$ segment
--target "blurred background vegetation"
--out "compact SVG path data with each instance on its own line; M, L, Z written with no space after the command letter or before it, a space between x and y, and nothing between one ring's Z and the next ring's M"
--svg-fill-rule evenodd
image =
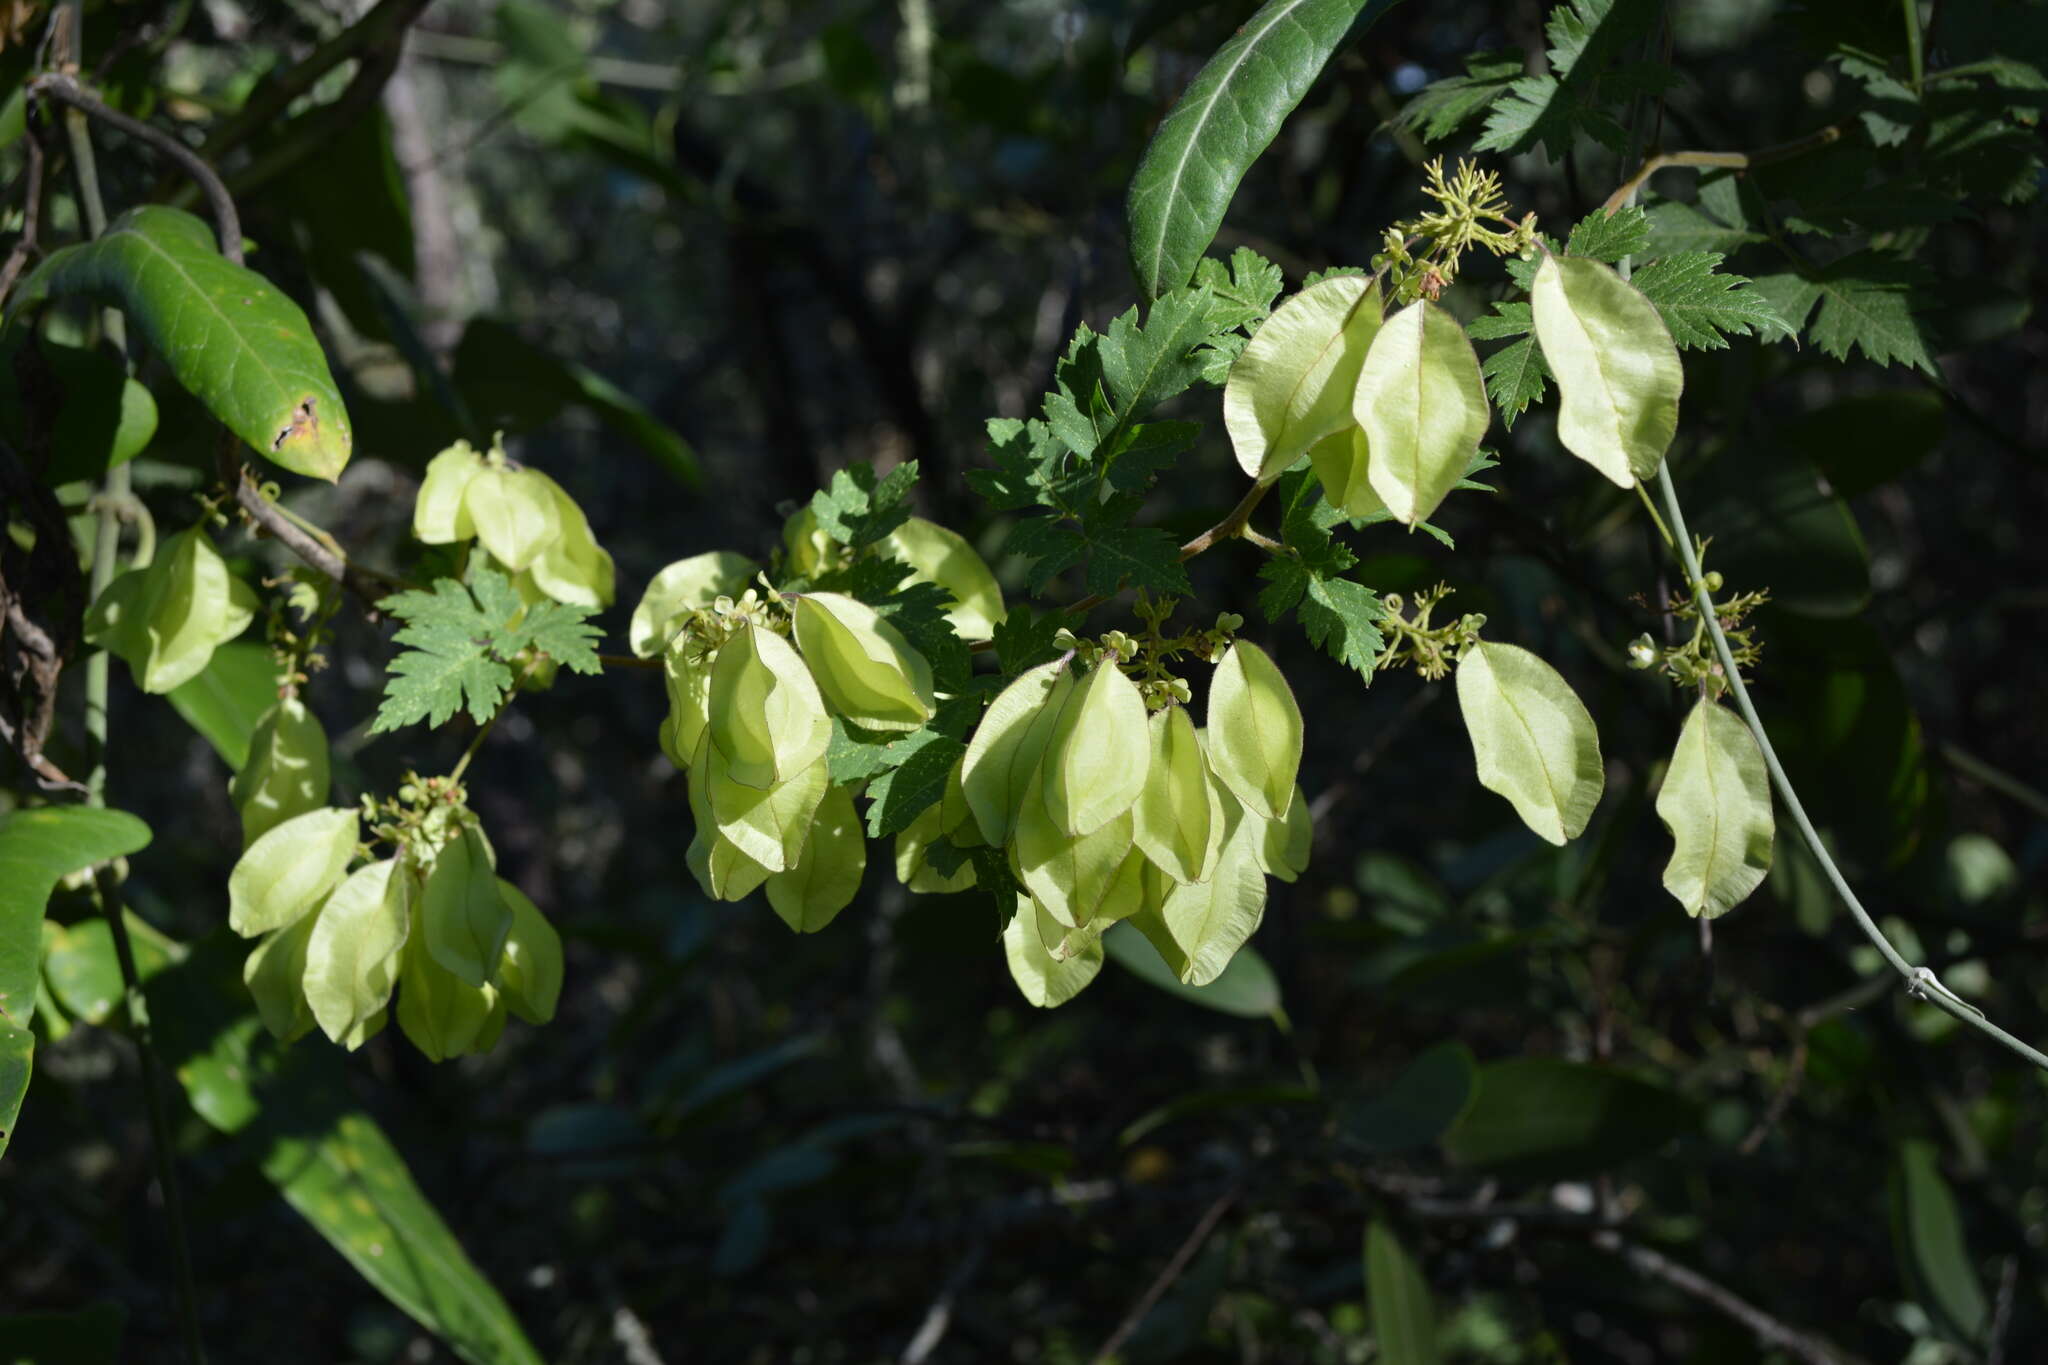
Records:
M823 934L794 937L762 903L708 903L685 870L685 784L654 744L666 703L657 674L563 677L499 725L469 781L508 875L555 919L570 953L560 1017L439 1068L385 1036L338 1071L550 1361L1084 1361L1122 1329L1121 1360L1357 1362L1391 1357L1368 1309L1360 1246L1381 1219L1428 1284L1445 1359L1485 1361L2035 1360L2048 1336L2048 1099L2039 1077L1900 996L1799 851L1782 840L1767 889L1707 933L1659 888L1667 842L1650 804L1686 699L1624 665L1674 585L1632 500L1562 460L1544 416L1494 432L1499 493L1445 507L1456 550L1383 526L1357 537L1364 581L1387 592L1451 583L1457 605L1563 668L1595 712L1609 764L1608 796L1585 840L1552 850L1479 787L1448 686L1395 675L1367 689L1288 628L1250 627L1281 661L1306 713L1316 861L1273 898L1250 965L1196 999L1118 964L1060 1010L1033 1011L1009 982L987 898L907 896L876 846L861 899ZM1157 118L1254 6L1246 0L381 0L89 5L87 71L121 107L202 140L283 70L370 12L405 21L221 156L261 269L307 306L349 394L359 453L337 489L295 492L296 505L374 564L399 562L418 471L450 439L492 435L569 489L620 566L615 633L660 565L711 548L766 558L786 515L845 462L920 462L919 509L996 553L1004 537L966 487L989 415L1024 416L1072 329L1130 306L1121 195ZM1783 344L1689 354L1680 468L1730 584L1772 588L1757 697L1815 814L1880 918L2022 1038L2048 1038L2048 797L2047 365L2039 201L1920 176L1920 215L1879 229L1916 253L1907 292L1939 376ZM119 1032L81 1027L46 1045L0 1183L0 1311L126 1311L125 1360L171 1358L173 1310L131 1047ZM1240 190L1216 249L1249 244L1300 275L1369 258L1386 223L1418 210L1421 148L1396 111L1479 49L1542 50L1539 0L1397 5L1343 50ZM179 1122L206 1329L218 1360L427 1360L447 1355L272 1196L253 1145ZM1660 146L1754 150L1848 117L1863 92L1831 57L1844 43L1898 60L1899 8L1844 0L1694 0L1668 6ZM166 706L121 684L110 800L156 829L128 882L132 909L181 942L217 932L240 833L220 758ZM311 687L344 798L452 763L467 733L367 735L389 642L353 621ZM1561 234L1632 169L1588 143L1565 158L1493 158L1513 202ZM163 431L136 476L169 525L184 524L213 457L208 426L164 397ZM1150 517L1191 535L1237 501L1242 477L1216 427L1156 493ZM2041 5L1939 0L1928 51L1985 45L2040 63ZM1888 193L1865 140L1862 160L1795 161L1754 178L1772 201ZM1252 555L1227 549L1192 563L1199 612L1258 614ZM109 134L99 167L116 205L175 192L148 151ZM40 19L0 50L0 92L19 86ZM1730 263L1758 276L1785 265L1759 233ZM1487 1115L1442 1139L1476 1072ZM1452 302L1469 317L1501 282L1478 271ZM274 547L232 538L243 568L275 571Z

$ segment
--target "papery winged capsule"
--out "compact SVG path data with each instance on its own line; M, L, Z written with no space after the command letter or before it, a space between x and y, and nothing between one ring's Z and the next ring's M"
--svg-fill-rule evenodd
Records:
M1270 875L1292 884L1307 867L1312 851L1313 827L1309 804L1301 788L1297 784L1290 806L1282 819L1265 822L1259 854L1260 865Z
M1084 836L1069 835L1052 820L1035 782L1017 818L1012 851L1021 882L1041 906L1059 922L1075 928L1098 918L1119 919L1136 908L1142 889L1136 876L1126 876L1132 843L1132 820L1129 809Z
M930 847L943 841L964 849L984 843L965 797L962 775L964 760L954 763L941 799L924 810L897 835L894 852L897 877L909 890L922 894L944 894L962 891L976 884L977 876L973 863L963 861L952 874L943 874L929 864Z
M1026 670L1001 692L987 710L972 737L962 761L962 789L982 835L993 845L1008 844L1027 789L1036 775L1048 741L1074 691L1074 679L1064 663L1057 661Z
M1288 684L1268 655L1255 644L1240 639L1230 647L1214 673L1208 706L1207 751L1211 769L1246 808L1265 819L1283 817L1292 799L1303 747L1302 715Z
M464 492L464 506L479 542L497 560L514 572L529 568L561 533L560 513L553 488L533 471L489 463L471 478Z
M476 530L465 506L466 492L471 481L486 468L486 460L465 441L460 440L433 458L428 465L415 501L413 526L415 539L428 544L454 543L473 538Z
M397 976L399 1026L407 1038L431 1061L439 1062L469 1052L498 1004L498 991L490 985L473 985L444 968L423 942L412 942L404 947Z
M746 855L719 831L709 800L707 789L712 747L708 731L701 740L689 766L688 795L695 831L686 852L686 862L705 894L717 900L738 901L760 887L770 874L770 870Z
M192 527L161 544L149 566L124 572L107 585L85 616L85 639L125 659L139 688L154 695L168 692L204 670L218 644L240 633L252 620L253 593L234 579L201 527Z
M1003 934L1006 960L1014 982L1030 1004L1047 1009L1067 1002L1088 985L1100 971L1104 957L1099 937L1091 937L1063 960L1055 957L1046 943L1063 943L1069 930L1028 897L1018 897L1017 908Z
M1369 449L1368 477L1373 490L1398 520L1411 526L1427 518L1461 479L1488 427L1490 412L1479 361L1460 323L1441 306L1424 298L1388 319L1374 340L1358 378L1353 410Z
M1070 836L1086 835L1129 810L1144 787L1152 753L1144 703L1134 684L1122 672L1113 657L1107 656L1078 684L1047 742L1040 769L1045 803L1055 825Z
M930 664L897 630L864 603L837 593L808 593L794 599L793 624L796 642L829 708L865 729L908 731L922 727L935 709Z
M419 903L420 925L426 948L441 966L472 986L483 986L493 979L512 925L512 910L501 897L490 851L476 825L465 821L457 834L442 846L425 872Z
M525 470L525 476L538 480L552 499L559 531L555 538L543 547L528 569L537 585L555 601L597 609L609 606L615 597L615 569L611 555L597 544L585 513L553 479L537 470Z
M1685 374L1677 349L1654 304L1608 266L1592 259L1545 254L1531 285L1532 328L1559 389L1558 439L1568 450L1623 488L1654 477L1675 434Z
M254 841L230 871L230 928L249 938L291 925L310 912L342 881L360 840L360 815L354 808L322 808L283 821Z
M498 882L499 895L512 912L512 925L506 939L497 982L499 996L512 1014L534 1025L546 1024L554 1016L565 971L560 936L536 905L512 883L501 878Z
M288 696L264 713L252 735L247 759L231 783L230 796L240 813L245 847L283 821L326 805L330 782L328 742L323 728L300 699Z
M305 994L304 982L307 944L318 917L308 915L285 928L271 932L254 947L244 962L243 978L265 1027L281 1041L290 1042L307 1033L316 1023Z
M757 563L731 551L712 551L674 562L661 569L648 585L629 623L629 642L635 655L645 658L665 651L672 643L681 618L689 612L712 605L719 596L738 597L759 571Z
M836 786L828 789L818 804L807 841L795 866L767 878L766 893L772 908L794 931L815 932L825 927L856 896L866 869L866 840L849 790Z
M1211 874L1224 837L1224 811L1210 777L1208 765L1191 719L1183 707L1170 705L1149 718L1150 757L1146 782L1134 806L1134 840L1152 862L1179 883L1203 881Z
M736 630L720 648L712 668L708 694L706 736L726 764L726 775L734 782L766 789L809 767L823 755L832 726L812 673L788 642L765 626L749 623Z
M911 567L914 579L933 582L953 599L946 616L962 639L989 640L1005 612L1000 587L985 561L969 542L958 533L923 518L910 516L881 542L882 548Z
M304 982L307 1001L317 1022L329 1039L354 1051L379 1029L398 971L397 955L407 940L412 920L413 872L394 857L364 866L336 888L321 907L306 946Z
M705 654L699 641L679 638L663 655L666 691L670 709L662 731L663 749L678 768L687 768L704 735L707 723L713 659Z

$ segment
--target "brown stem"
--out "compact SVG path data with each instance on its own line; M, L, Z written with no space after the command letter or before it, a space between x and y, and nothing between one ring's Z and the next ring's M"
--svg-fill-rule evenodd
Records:
M1223 1215L1238 1198L1242 1187L1240 1183L1229 1188L1212 1203L1164 1268L1126 1314L1092 1359L1092 1365L1106 1365L1135 1331L1204 1245Z
M35 78L28 87L29 94L69 106L148 145L175 162L201 187L215 220L221 253L239 266L243 261L243 244L237 211L222 181L208 162L173 135L111 108L81 86L73 76L62 72L49 72Z
M1610 215L1630 202L1653 174L1662 169L1682 166L1747 170L1791 159L1825 147L1839 140L1845 134L1845 124L1832 124L1798 139L1751 152L1683 151L1657 154L1647 159L1601 206Z
M1859 1358L1823 1338L1804 1332L1766 1313L1718 1283L1648 1247L1624 1239L1612 1231L1596 1234L1593 1244L1618 1256L1641 1274L1658 1279L1703 1302L1746 1327L1761 1344L1786 1351L1809 1365L1861 1365Z
M242 463L233 437L224 435L221 453L221 477L234 492L237 503L261 532L271 535L299 558L358 597L366 605L372 620L378 618L377 603L403 581L353 563L338 547L323 542L290 519L274 501L267 497Z

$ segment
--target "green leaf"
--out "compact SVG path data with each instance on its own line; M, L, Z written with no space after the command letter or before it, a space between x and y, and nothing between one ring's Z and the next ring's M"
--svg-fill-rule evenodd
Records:
M1386 1221L1377 1218L1368 1226L1364 1246L1365 1283L1379 1359L1387 1365L1435 1365L1442 1359L1437 1347L1434 1311L1427 1282Z
M1645 252L1649 242L1649 227L1647 217L1641 208L1631 204L1622 206L1611 213L1603 209L1597 210L1573 227L1566 250L1568 254L1611 263Z
M1134 272L1144 298L1156 298L1186 283L1218 229L1240 180L1276 134L1354 24L1365 28L1389 8L1394 0L1268 0L1203 67L1159 125L1131 182L1126 207Z
M1281 1009L1282 999L1279 984L1270 966L1250 945L1240 946L1220 973L1205 985L1185 984L1138 929L1128 924L1115 924L1103 935L1102 942L1108 957L1152 986L1206 1008L1242 1018L1271 1018Z
M1304 631L1311 643L1325 650L1331 658L1369 679L1385 640L1377 625L1383 614L1379 597L1370 589L1347 578L1310 576L1297 610Z
M1727 226L1691 204L1671 201L1655 204L1647 212L1650 237L1649 254L1660 257L1691 251L1709 251L1726 252L1751 243L1767 240L1766 235L1740 227Z
M1343 1107L1338 1116L1343 1134L1375 1152L1390 1153L1413 1150L1435 1141L1455 1123L1470 1101L1476 1084L1477 1068L1469 1048L1454 1040L1435 1045L1412 1060L1380 1095Z
M1233 251L1227 264L1217 258L1205 256L1195 265L1194 284L1209 291L1209 327L1214 332L1261 325L1284 287L1283 269L1248 247L1240 246Z
M895 834L906 828L918 815L941 799L954 764L966 753L966 745L957 739L927 728L904 738L890 768L870 781L867 791L870 801L867 816L869 835L878 838Z
M216 646L204 670L164 694L182 718L210 743L231 770L238 771L246 764L254 729L278 698L278 673L271 649L265 645L232 642Z
M1698 477L1696 493L1700 522L1713 536L1712 559L1727 581L1744 589L1770 588L1775 606L1805 616L1845 618L1861 611L1871 600L1870 553L1849 505L1827 491L1799 445L1788 439L1785 443L1741 443L1722 452Z
M1677 351L1655 307L1609 267L1587 259L1546 254L1536 273L1531 298L1535 333L1560 389L1558 439L1570 451L1623 488L1654 476L1675 433L1684 373Z
M1358 376L1352 410L1367 439L1370 485L1396 520L1411 527L1427 518L1462 478L1489 424L1490 414L1478 359L1462 327L1448 311L1425 298L1389 318L1375 336Z
M1549 367L1533 336L1525 337L1489 355L1481 364L1489 398L1501 415L1504 426L1511 428L1515 419L1531 404L1543 400L1551 376Z
M1630 282L1655 306L1676 345L1684 349L1726 349L1725 332L1768 340L1793 337L1795 329L1776 313L1768 298L1753 288L1745 277L1717 272L1723 257L1716 251L1688 251L1668 255L1635 272Z
M423 720L438 727L464 706L478 725L488 722L513 684L512 657L530 648L579 673L594 674L602 670L593 646L602 632L588 621L591 609L553 601L524 604L505 576L482 564L472 566L470 587L448 578L436 579L431 591L409 590L383 600L382 608L406 622L393 641L409 647L390 663L384 699L369 732L373 734Z
M139 851L150 842L151 832L143 822L122 812L86 807L50 807L16 811L0 818L0 1154L6 1150L29 1079L34 1039L28 1028L37 1000L43 917L50 894L62 878L106 860Z
M118 306L181 384L237 435L273 463L306 476L335 480L349 458L352 442L348 413L304 313L265 278L220 256L204 222L178 210L147 205L124 213L96 240L54 251L22 284L11 314L50 298L83 293Z
M906 520L911 512L905 500L918 475L918 463L912 460L896 466L878 480L869 464L858 462L835 472L828 487L812 495L811 510L820 528L836 542L858 549L882 540Z
M99 1026L114 1018L124 1005L125 986L110 926L104 916L95 916L64 928L46 921L43 972L53 998L73 1019ZM180 956L182 950L140 918L124 908L123 915L139 980L145 982Z
M1654 26L1660 11L1651 0L1571 0L1552 9L1548 23L1550 73L1515 79L1491 106L1475 150L1517 153L1541 144L1553 160L1563 159L1575 136L1585 135L1618 152L1626 141L1623 128L1603 107L1618 97L1660 93L1676 79L1668 69L1650 62L1616 63L1615 57Z
M1978 1343L1990 1318L1987 1297L1970 1254L1957 1201L1941 1173L1936 1148L1924 1140L1910 1140L1902 1144L1888 1185L1895 1250L1906 1282L1943 1332L1962 1343Z
M132 378L111 348L69 346L23 330L10 333L0 344L0 412L25 413L31 398L23 390L24 379L49 391L45 402L55 411L45 434L50 458L41 472L41 482L52 488L69 482L99 479L109 469L135 458L148 444L157 431L158 413L153 394Z
M1535 654L1515 646L1481 641L1465 650L1456 670L1457 693L1482 785L1507 799L1527 826L1545 840L1561 846L1584 831L1605 787L1597 732L1590 714L1562 676Z
M1782 274L1758 280L1755 285L1790 327L1803 330L1827 355L1846 362L1854 349L1880 365L1903 363L1939 378L1926 339L1915 316L1914 292L1924 281L1924 273L1911 263L1866 249L1837 261L1810 277Z
M1454 1165L1478 1168L1507 1178L1534 1180L1566 1179L1589 1175L1653 1151L1694 1125L1694 1113L1685 1100L1667 1089L1607 1067L1552 1058L1518 1058L1482 1066L1472 1101L1445 1136L1443 1147Z
M1412 128L1425 143L1442 140L1492 104L1525 73L1525 62L1520 51L1486 51L1467 56L1465 74L1434 81L1404 106L1395 119L1396 125Z
M1769 781L1760 749L1745 723L1733 712L1703 697L1687 717L1656 801L1656 812L1674 838L1675 849L1663 875L1663 885L1693 917L1715 918L1741 902L1764 880L1771 863L1774 829Z

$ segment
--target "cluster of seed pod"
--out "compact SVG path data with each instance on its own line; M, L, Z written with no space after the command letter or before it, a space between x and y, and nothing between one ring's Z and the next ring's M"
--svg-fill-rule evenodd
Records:
M1306 865L1310 841L1309 811L1296 781L1302 749L1301 712L1276 666L1258 646L1239 640L1223 652L1210 687L1206 728L1195 726L1187 707L1169 700L1151 711L1110 650L1081 676L1067 659L1022 673L990 706L961 762L960 791L964 813L949 838L980 837L1002 848L1023 890L1004 940L1012 974L1034 1004L1056 1005L1087 984L1101 964L1100 934L1112 923L1129 918L1184 981L1201 985L1216 977L1263 917L1268 873L1291 881Z
M559 485L536 468L511 464L500 445L479 454L465 441L458 441L430 461L414 506L414 536L426 544L454 544L474 539L513 575L515 584L530 602L538 594L564 603L598 609L610 605L616 592L613 558L596 543L585 514Z
M530 899L495 873L495 855L452 779L409 781L395 805L406 817L372 831L396 850L380 860L365 857L363 810L328 806L328 744L317 722L296 698L286 698L264 717L231 790L243 817L246 849L230 875L230 928L260 940L244 964L244 978L267 1028L291 1042L317 1025L331 1040L353 1050L385 1027L395 989L400 1030L432 1061L492 1048L510 1016L545 1024L554 1012L564 970L559 936Z
M110 581L85 616L85 637L90 644L104 648L127 662L137 685L147 693L165 694L204 670L217 647L248 629L259 603L254 590L233 575L201 526L193 526L158 546L147 564L127 570Z

